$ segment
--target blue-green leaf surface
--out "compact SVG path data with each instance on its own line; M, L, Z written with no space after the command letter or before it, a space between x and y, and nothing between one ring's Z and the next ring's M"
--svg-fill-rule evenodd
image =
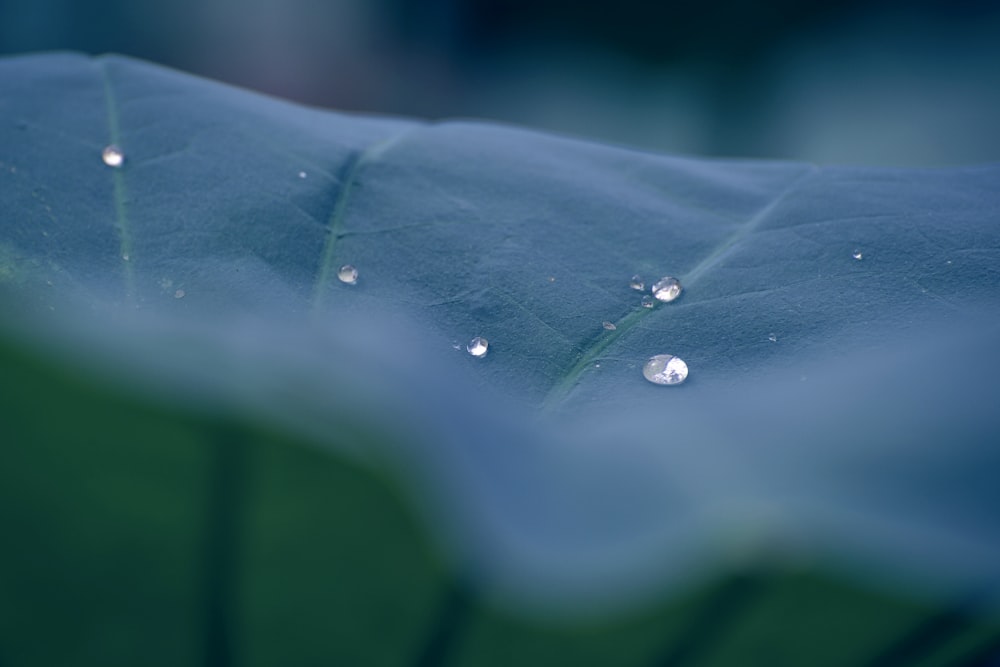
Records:
M42 552L67 554L90 543L83 575L65 578L79 600L98 596L102 559L136 568L111 587L127 589L156 571L148 598L123 596L122 607L171 591L161 622L175 634L202 633L211 661L274 664L295 645L308 665L330 660L363 664L556 664L741 663L741 656L773 627L792 627L798 600L824 600L834 627L869 610L881 624L842 628L855 639L821 659L807 647L768 643L789 664L895 664L919 656L935 664L982 655L997 633L965 620L995 608L1000 580L998 344L1000 263L1000 169L897 170L674 158L482 123L426 123L310 110L124 58L42 55L0 61L0 284L3 306L6 501L6 530ZM61 597L36 592L49 577L25 554L7 559L4 583L38 579L8 595L47 615ZM368 599L335 641L322 649L323 617L294 613L296 596L281 598L286 570L305 610ZM317 553L338 553L338 539L353 546L330 569L362 574L325 592L302 535L315 533ZM684 358L691 377L675 388L643 380L644 360L664 352ZM678 276L685 290L677 301L644 308L628 280ZM163 486L134 517L120 506L132 475ZM143 511L172 537L173 557L127 537L145 534ZM0 614L0 665L17 634L16 610ZM75 513L100 517L92 542L72 538ZM687 592L750 563L755 573L696 595ZM163 664L190 662L201 650L181 641ZM120 170L102 164L101 150L118 144L127 156ZM787 571L820 569L824 576L756 574L759 562ZM477 334L490 339L489 354L475 360L464 347ZM60 505L60 492L86 494L94 506ZM52 663L22 646L12 664ZM344 263L360 271L356 286L336 279ZM542 611L568 625L538 630ZM251 577L220 575L234 559ZM172 499L185 484L199 489L176 506ZM195 614L199 631L171 626ZM123 665L140 648L120 642ZM94 648L95 663L117 660ZM56 419L46 424L47 394Z

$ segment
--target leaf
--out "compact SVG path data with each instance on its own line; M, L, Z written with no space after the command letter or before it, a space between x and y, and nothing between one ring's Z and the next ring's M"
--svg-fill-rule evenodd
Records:
M5 294L3 348L4 490L0 527L26 549L0 558L1 586L18 607L0 606L0 652L15 646L13 664L149 662L273 663L279 661L391 664L741 662L760 645L769 664L856 664L924 659L934 665L986 654L997 642L998 530L997 307L1000 199L995 166L909 171L687 159L641 153L482 123L425 123L309 110L120 57L41 55L0 61L0 283ZM641 377L644 360L659 352L679 355L692 371L683 386L655 387ZM676 275L685 287L678 301L646 310L628 281ZM68 641L44 646L31 631L49 619ZM477 334L491 341L487 357L474 360L463 348ZM125 151L120 170L103 165L100 151L111 143ZM85 600L93 622L74 625L72 600ZM344 263L359 268L357 286L335 278ZM822 627L820 641L795 642Z

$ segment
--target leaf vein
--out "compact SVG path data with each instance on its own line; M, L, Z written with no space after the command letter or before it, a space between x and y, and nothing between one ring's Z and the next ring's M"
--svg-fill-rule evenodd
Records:
M132 261L132 232L127 209L127 193L124 180L124 169L115 167L112 172L114 205L115 211L115 223L119 238L119 257L123 267L126 294L126 298L130 303L135 297L135 281ZM108 121L110 143L121 147L121 137L118 102L107 66L107 61L102 60L98 62L103 82L103 88Z
M358 177L364 165L382 156L386 151L420 126L413 125L387 138L375 142L364 149L354 151L345 162L341 170L341 189L327 223L327 235L318 272L313 291L312 309L315 314L322 308L336 252L337 241L343 236L342 229L348 202Z
M592 343L583 350L576 362L563 377L556 382L542 401L542 411L551 411L574 389L583 374L604 351L624 335L633 329L647 316L662 309L640 309L630 312L615 324L616 328L605 335L593 339ZM800 173L781 191L734 232L723 240L713 251L684 276L682 283L687 288L696 283L698 279L722 260L729 250L755 231L783 201L801 185L802 181L819 170L816 166L810 165L807 169Z

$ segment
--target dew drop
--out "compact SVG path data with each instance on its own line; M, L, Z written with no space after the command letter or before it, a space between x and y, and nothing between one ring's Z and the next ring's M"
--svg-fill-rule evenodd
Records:
M863 254L861 250L857 249L855 249L852 254L852 256L854 259L859 261L863 259Z
M184 290L179 289L174 292L174 298L176 299L180 299L184 298L185 294Z
M771 342L777 342L778 339L775 333L772 333L768 335L768 340Z
M615 324L609 321L604 321L603 320L602 325L605 330L612 331L617 329L615 328L617 328Z
M102 152L102 159L105 164L114 168L118 168L122 166L124 161L124 154L120 147L112 144L105 147Z
M484 357L487 352L489 343L487 339L482 337L477 336L471 340L467 346L467 350L472 357L480 358Z
M649 295L644 295L641 300L642 307L647 308L653 308L655 305L655 300Z
M660 354L652 357L646 362L643 368L643 375L650 382L661 385L675 385L684 382L688 375L688 368L685 362L678 357L667 354Z
M645 289L645 283L639 275L633 275L631 279L629 284L630 288L634 290L641 291Z
M680 282L675 278L669 276L665 276L651 286L652 292L656 299L665 302L670 302L676 299L680 294L682 290Z
M339 280L346 284L353 285L357 283L358 277L358 270L352 265L347 264L340 267L337 274Z

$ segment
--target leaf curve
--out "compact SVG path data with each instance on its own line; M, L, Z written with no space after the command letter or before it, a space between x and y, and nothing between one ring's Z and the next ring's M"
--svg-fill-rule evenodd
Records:
M118 365L133 379L177 372L181 394L202 383L235 405L268 403L289 421L351 400L343 384L364 395L370 421L388 396L402 428L416 423L441 441L421 451L442 486L468 506L464 540L489 553L467 557L503 586L525 589L544 579L555 590L579 590L598 573L633 594L667 571L682 578L713 541L712 523L762 524L787 539L805 534L823 552L837 552L821 535L857 538L845 550L892 559L916 550L915 573L952 568L962 585L995 583L998 537L986 512L999 498L975 471L996 471L998 461L984 444L999 431L983 398L996 389L982 354L996 340L997 216L996 167L904 171L686 159L644 154L486 124L429 124L315 112L113 56L92 60L66 54L3 62L4 117L2 273L28 303L72 313L55 321ZM919 415L921 374L906 371L942 343L949 346L955 377L942 379L937 415ZM645 358L660 351L680 354L693 369L689 383L667 390L647 384L638 372ZM627 279L637 272L649 279L676 274L687 288L678 302L643 310ZM351 372L352 352L329 352L329 331L351 327L370 343ZM963 425L956 460L944 466L935 439L956 419ZM450 348L482 333L492 349L481 362ZM383 385L358 389L385 350L394 351ZM122 144L127 165L110 172L98 159L105 143ZM356 289L332 281L334 267L351 262L360 269ZM829 435L845 413L862 436L846 443ZM941 501L903 522L924 488L933 488ZM199 353L188 359L171 340L156 341L157 328L177 335ZM318 390L282 396L288 378ZM301 345L301 359L277 350ZM201 379L196 366L221 377Z

